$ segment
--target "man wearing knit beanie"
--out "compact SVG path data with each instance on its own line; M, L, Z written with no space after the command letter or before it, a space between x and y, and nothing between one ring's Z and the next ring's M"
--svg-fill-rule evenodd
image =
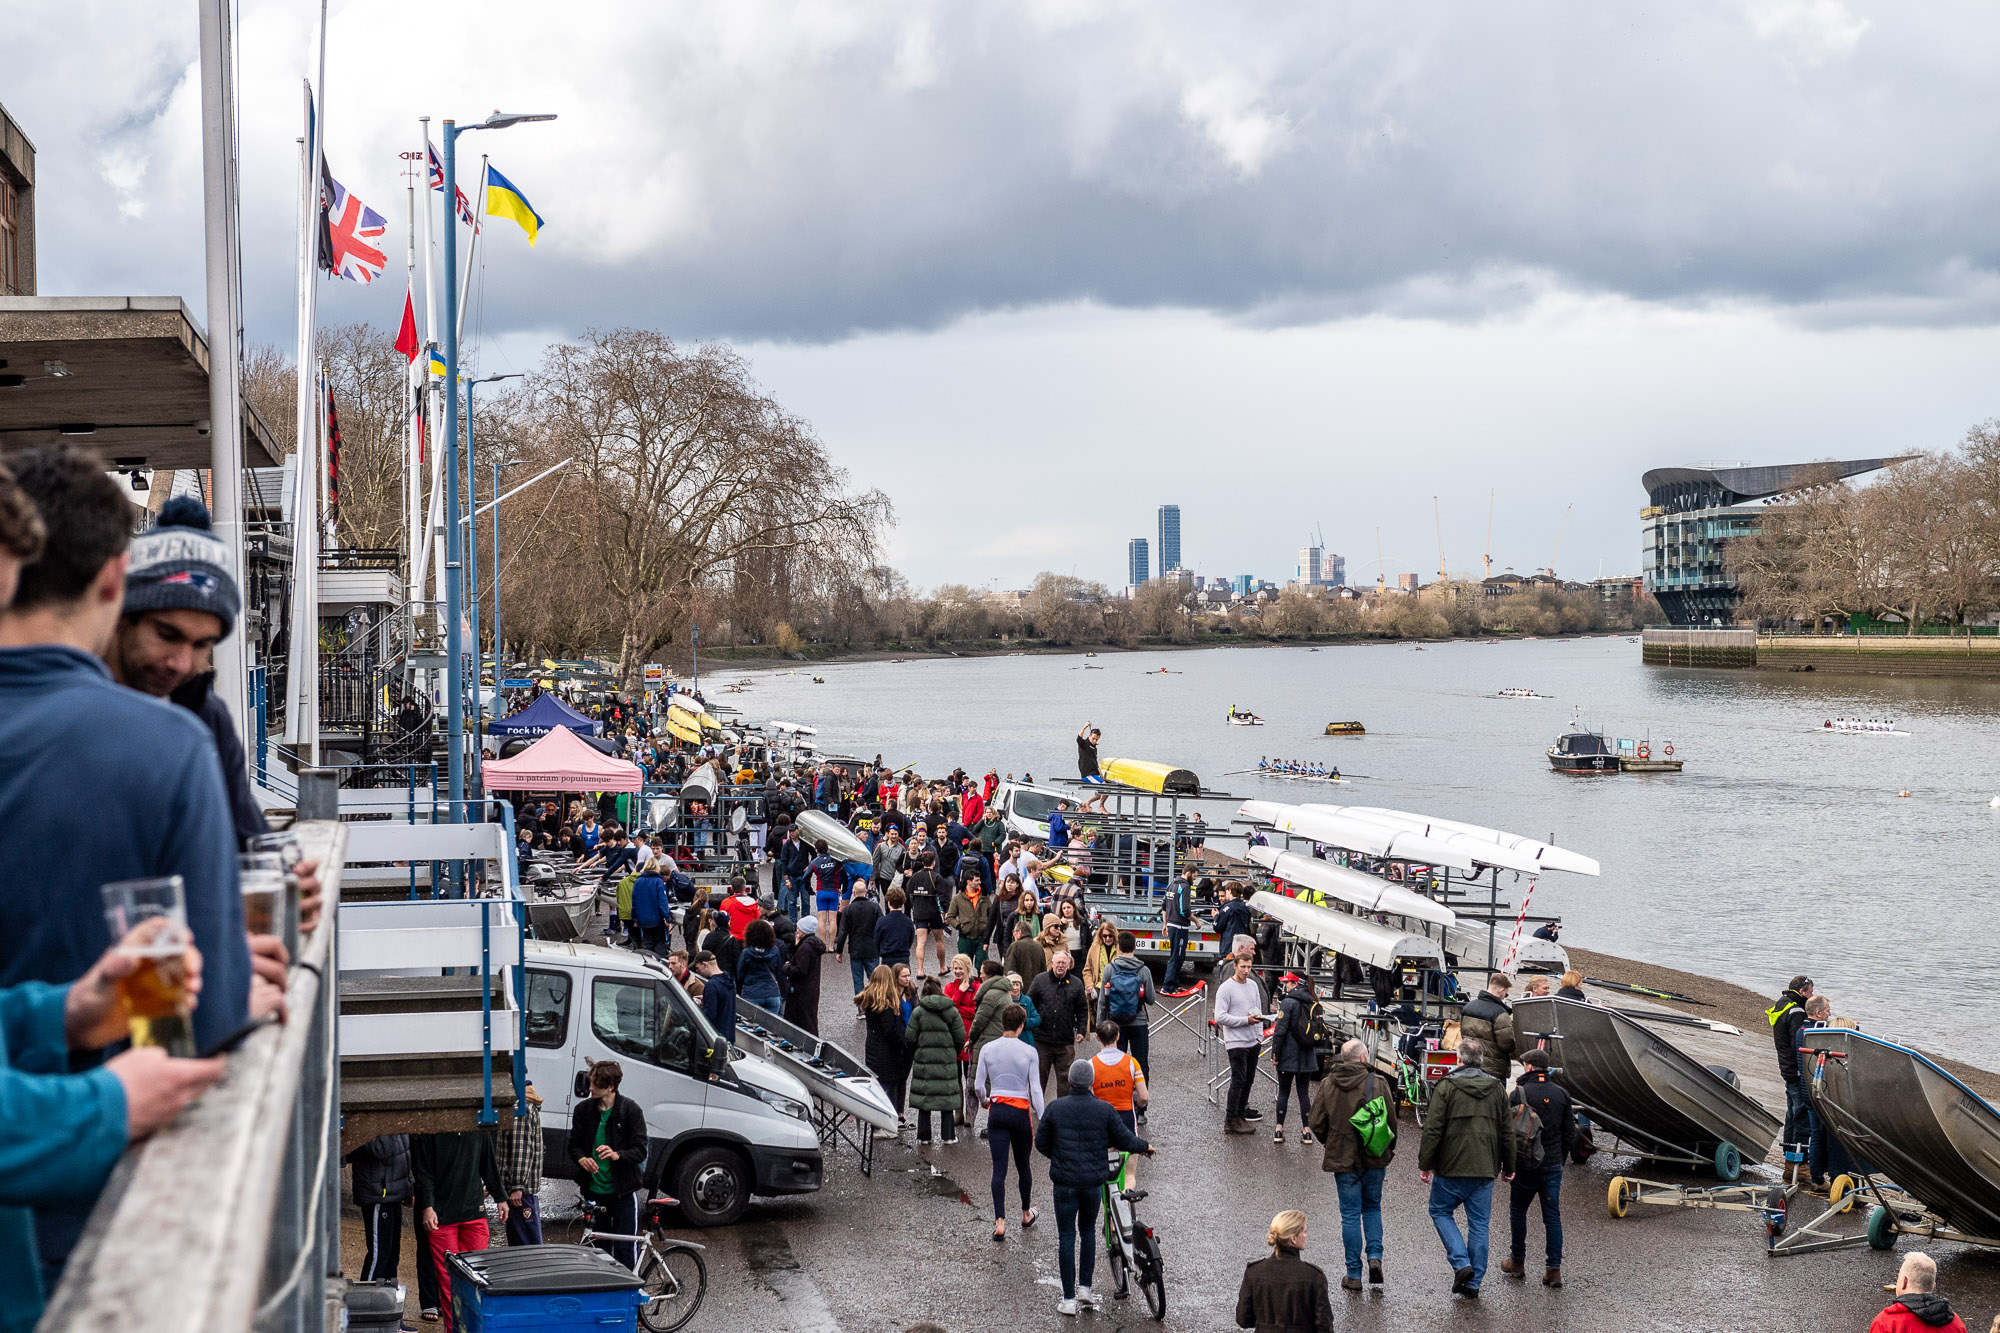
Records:
M200 717L215 738L239 845L269 828L250 790L244 749L224 703L212 693L214 645L233 631L242 605L229 548L212 532L210 514L197 498L182 496L167 501L154 526L132 540L123 609L107 659L114 678L123 685L182 705Z

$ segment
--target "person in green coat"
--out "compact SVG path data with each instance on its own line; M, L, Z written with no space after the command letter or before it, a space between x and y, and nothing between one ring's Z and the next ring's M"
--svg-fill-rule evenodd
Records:
M935 975L924 979L922 992L907 1022L904 1045L909 1055L910 1081L908 1104L917 1111L917 1140L920 1145L931 1143L931 1113L939 1112L942 1144L957 1143L955 1116L963 1097L959 1057L966 1044L965 1023Z
M986 1046L1003 1035L1002 1012L1010 1003L1014 1003L1011 984L1000 963L990 959L982 965L982 983L975 997L975 1011L968 1033L968 1070L976 1070L982 1052Z

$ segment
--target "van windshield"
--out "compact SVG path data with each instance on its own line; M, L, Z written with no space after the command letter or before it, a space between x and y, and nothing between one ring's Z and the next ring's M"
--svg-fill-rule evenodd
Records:
M1012 814L1021 819L1037 822L1046 822L1060 798L1051 794L1018 788L1009 795L1009 809Z

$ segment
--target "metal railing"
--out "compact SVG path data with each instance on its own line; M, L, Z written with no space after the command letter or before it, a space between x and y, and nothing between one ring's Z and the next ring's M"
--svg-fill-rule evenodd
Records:
M401 569L402 557L399 548L361 548L350 547L333 549L322 552L319 558L319 567L322 571L335 570L382 570L395 571Z
M226 1076L165 1129L125 1153L101 1195L40 1324L42 1331L146 1329L151 1333L206 1333L210 1330L267 1327L318 1333L326 1327L325 1278L339 1276L339 1093L335 1041L336 928L345 829L329 819L297 826L308 856L319 860L324 905L317 929L303 938L287 984L288 1021L253 1033L230 1058ZM198 1197L226 1202L212 1207L193 1204Z

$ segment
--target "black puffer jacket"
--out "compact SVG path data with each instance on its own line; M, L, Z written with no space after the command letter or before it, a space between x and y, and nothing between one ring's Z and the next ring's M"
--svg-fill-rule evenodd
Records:
M1776 1005L1766 1012L1772 1026L1780 1071L1785 1082L1797 1082L1801 1077L1798 1058L1799 1033L1806 1024L1805 998L1796 991L1788 989L1780 996Z
M353 1195L355 1203L400 1203L414 1196L414 1179L408 1137L404 1135L383 1135L361 1144L346 1159L352 1166Z
M1084 1031L1087 1018L1088 1000L1082 980L1073 967L1059 979L1052 969L1032 979L1027 992L1043 1018L1037 1039L1059 1046L1074 1043Z
M1236 1313L1237 1326L1261 1333L1332 1333L1334 1326L1326 1274L1317 1266L1302 1259L1296 1249L1280 1244L1273 1256L1248 1264L1239 1291Z
M1129 1129L1116 1111L1087 1088L1072 1087L1071 1092L1048 1103L1035 1135L1035 1148L1050 1160L1049 1175L1052 1183L1074 1187L1095 1187L1109 1178L1108 1151L1114 1147L1129 1153L1145 1152L1150 1144Z
M1310 1016L1319 1000L1302 982L1286 992L1281 1005L1281 1012L1272 1039L1272 1053L1278 1072L1316 1075L1320 1068L1320 1053L1308 1038Z
M1490 1075L1504 1082L1508 1079L1518 1046L1512 1007L1488 991L1482 991L1463 1006L1460 1017L1461 1037L1480 1040L1483 1051L1481 1066Z

